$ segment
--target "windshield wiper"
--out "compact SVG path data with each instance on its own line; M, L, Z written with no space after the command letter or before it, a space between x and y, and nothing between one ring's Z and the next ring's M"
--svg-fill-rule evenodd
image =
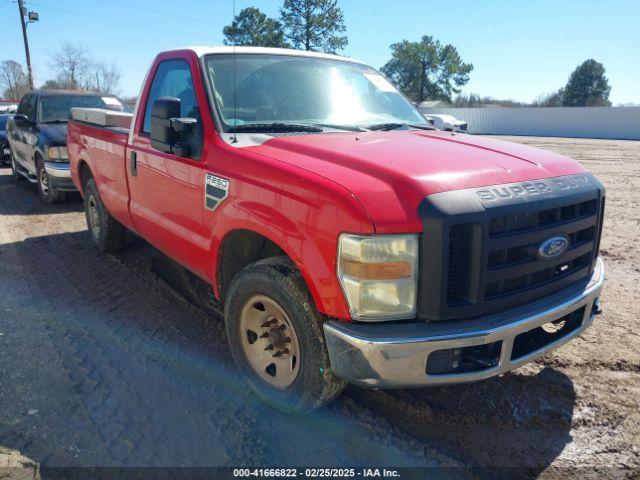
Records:
M53 120L43 121L39 123L48 124L53 124L64 123L68 123L68 120L54 119L56 120Z
M435 128L427 125L409 124L405 123L393 122L384 123L369 125L365 127L369 130L376 131L387 131L405 127L418 129L425 130L435 130Z
M340 130L356 132L364 132L367 131L358 126L352 125L341 125L337 124L319 123L315 123L312 125L316 125L316 126L328 128Z
M274 123L254 123L231 126L227 131L231 133L250 132L299 132L318 133L323 132L323 129L317 126L306 124L272 122Z

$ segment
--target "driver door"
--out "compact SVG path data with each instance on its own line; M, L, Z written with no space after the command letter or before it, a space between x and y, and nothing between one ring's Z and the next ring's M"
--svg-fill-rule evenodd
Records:
M181 98L181 117L194 117L201 121L198 104L194 90L192 69L187 59L168 59L160 62L153 73L152 81L145 105L139 105L139 111L144 117L139 129L135 131L127 153L131 216L136 230L158 248L194 272L204 274L205 255L209 248L209 236L204 227L203 220L205 197L204 189L205 167L201 158L186 158L173 154L161 152L152 147L150 139L151 123L150 116L153 103L160 97L168 96Z
M16 160L23 168L27 168L31 173L35 174L35 161L33 157L34 149L37 142L36 115L36 103L37 99L35 95L27 94L22 100L16 113L25 115L29 121L21 123L14 120L11 134L11 143Z

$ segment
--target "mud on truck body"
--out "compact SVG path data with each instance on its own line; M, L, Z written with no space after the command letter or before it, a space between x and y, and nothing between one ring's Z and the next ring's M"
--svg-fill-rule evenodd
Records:
M497 140L435 130L405 97L375 70L352 59L293 50L198 47L165 52L157 56L146 78L133 116L108 116L98 109L75 109L67 137L72 179L84 196L89 233L100 250L111 253L123 248L126 229L132 230L211 285L215 297L225 304L225 320L231 352L250 386L263 399L287 410L306 411L329 402L350 382L369 388L414 387L479 380L516 368L576 337L590 325L598 311L605 269L598 255L604 204L604 189L581 165L565 156Z

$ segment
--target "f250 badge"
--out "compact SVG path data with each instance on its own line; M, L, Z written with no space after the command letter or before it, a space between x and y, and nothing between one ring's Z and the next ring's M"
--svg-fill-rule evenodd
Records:
M210 210L213 210L228 197L230 180L207 173L205 176L205 207Z

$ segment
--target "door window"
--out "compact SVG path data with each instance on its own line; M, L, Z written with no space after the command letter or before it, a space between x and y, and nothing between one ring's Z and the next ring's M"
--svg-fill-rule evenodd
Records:
M147 100L144 117L142 133L149 136L151 129L151 110L154 102L160 97L166 96L179 98L181 101L181 117L190 117L200 119L190 68L188 62L184 60L168 60L160 63L154 77Z
M31 122L35 122L36 102L36 97L33 95L29 95L24 97L19 106L17 113L25 115Z
M20 102L20 103L17 110L17 114L25 114L26 106L31 97L31 95L25 95Z

